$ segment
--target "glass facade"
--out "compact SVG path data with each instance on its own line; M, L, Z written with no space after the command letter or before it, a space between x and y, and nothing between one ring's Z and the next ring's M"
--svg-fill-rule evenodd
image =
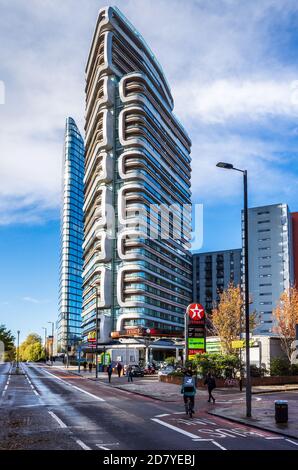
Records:
M82 289L82 278L83 256L82 248L83 238L83 214L84 192L83 180L84 176L84 144L83 139L73 119L69 117L66 122L65 138L63 160L63 185L62 192L63 198L61 216L61 243L60 266L59 312L57 337L58 335L58 351L62 352L66 352L68 346L74 346L81 338Z
M190 251L191 215L189 210L191 202L190 179L190 154L191 142L185 130L173 113L173 100L168 83L158 62L141 36L117 8L108 7L100 10L86 69L86 136L84 224L84 265L83 278L84 286L82 319L84 342L95 329L96 307L99 313L98 332L99 343L109 342L112 332L124 333L135 327L154 330L163 334L182 334L184 327L185 309L192 299L192 267ZM108 235L112 216L115 224L115 236L110 238Z

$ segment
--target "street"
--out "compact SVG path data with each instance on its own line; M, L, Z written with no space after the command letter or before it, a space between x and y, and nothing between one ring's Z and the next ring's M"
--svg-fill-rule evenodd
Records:
M162 402L111 387L107 384L90 381L65 371L38 364L21 364L23 375L10 375L11 368L10 364L0 364L0 405L1 409L0 428L0 449L93 450L252 450L298 450L298 441L277 434L236 423L208 414L199 403L199 410L191 420L185 415L182 400L174 402ZM223 405L226 399L218 394L219 407Z

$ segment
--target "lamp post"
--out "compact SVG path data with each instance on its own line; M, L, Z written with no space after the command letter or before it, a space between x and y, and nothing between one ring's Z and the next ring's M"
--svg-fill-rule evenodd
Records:
M17 374L19 370L19 342L20 330L17 330L18 339L17 340L17 366L16 364Z
M95 325L96 331L96 336L95 355L95 359L96 363L95 368L95 375L97 379L98 377L98 286L95 284L86 284L89 286L96 289L96 321Z
M47 361L47 352L46 343L47 333L47 329L46 327L42 327L42 328L44 331L45 335L44 339L44 343L45 359L45 364Z
M51 366L53 366L53 350L54 334L54 322L48 321L48 323L52 325L52 337L51 352Z
M251 388L250 365L250 360L249 337L250 332L249 323L249 276L248 253L248 205L247 182L247 170L242 170L234 167L233 164L220 162L216 166L220 168L228 169L237 171L243 173L244 199L244 207L243 211L244 215L244 279L245 289L244 294L245 316L245 332L246 354L246 416L251 418Z

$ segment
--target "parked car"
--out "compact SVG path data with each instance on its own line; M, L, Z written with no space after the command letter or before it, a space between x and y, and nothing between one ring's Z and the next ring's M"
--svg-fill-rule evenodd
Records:
M132 367L132 375L135 377L143 377L144 375L144 369L137 364L129 364L131 365L126 365L124 368L124 374L126 374L128 366Z
M158 373L159 376L164 375L164 376L168 375L173 372L174 372L175 368L172 366L167 366L165 367L160 369Z

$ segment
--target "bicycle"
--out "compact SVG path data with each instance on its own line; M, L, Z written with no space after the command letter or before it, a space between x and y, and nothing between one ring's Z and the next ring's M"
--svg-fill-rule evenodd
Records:
M186 401L185 405L186 415L187 415L191 418L194 413L192 400L190 399L193 397L186 397Z

